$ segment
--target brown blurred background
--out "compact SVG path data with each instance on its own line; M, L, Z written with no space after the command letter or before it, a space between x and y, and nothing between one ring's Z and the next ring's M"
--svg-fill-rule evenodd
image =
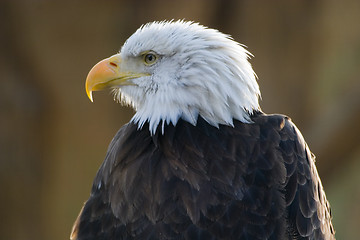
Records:
M132 110L114 103L109 93L95 93L95 103L91 103L86 97L84 83L87 73L96 62L115 53L119 50L123 42L142 24L153 20L176 19L193 20L230 34L238 41L246 45L255 56L251 61L258 75L262 96L261 106L266 113L283 113L289 115L301 130L312 150L317 156L317 165L332 208L338 239L357 239L360 226L360 126L360 0L328 1L249 1L153 1L147 0L125 1L58 1L2 0L0 4L0 209L0 239L25 240L68 239L71 227L84 201L88 198L93 178L105 155L107 146L115 133L133 114Z

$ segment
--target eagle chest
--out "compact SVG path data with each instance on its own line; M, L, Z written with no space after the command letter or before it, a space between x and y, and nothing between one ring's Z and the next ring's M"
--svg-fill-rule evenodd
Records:
M186 123L178 123L177 127L167 126L163 134L160 132L152 136L148 133L147 129L132 133L121 143L120 152L114 155L115 162L108 179L107 190L110 204L115 216L119 217L124 224L135 222L139 219L145 218L153 224L171 222L174 218L180 221L178 227L187 225L209 226L215 224L229 226L243 225L258 221L265 223L271 219L278 219L283 213L284 206L274 206L283 203L279 184L281 176L277 175L276 162L271 164L272 159L267 159L267 153L263 151L260 139L250 138L247 134L251 131L260 132L257 126L253 126L254 130L229 128L219 129L208 125L200 120L197 127ZM134 147L128 149L128 144ZM131 141L136 141L135 146Z

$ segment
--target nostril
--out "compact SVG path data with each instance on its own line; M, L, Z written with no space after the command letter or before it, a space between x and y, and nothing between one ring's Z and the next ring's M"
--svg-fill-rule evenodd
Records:
M116 63L112 62L110 62L110 66L111 65L115 67L119 67L118 66Z

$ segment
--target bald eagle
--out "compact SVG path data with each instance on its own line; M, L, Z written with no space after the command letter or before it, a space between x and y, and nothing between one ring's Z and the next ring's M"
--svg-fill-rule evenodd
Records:
M281 115L269 115L262 112L258 101L260 93L255 74L248 60L251 53L229 36L196 23L183 21L165 21L149 23L139 28L123 45L120 52L96 64L90 71L86 80L86 92L92 102L92 91L112 89L114 99L134 108L136 112L130 122L121 128L110 143L105 159L97 173L89 197L74 224L70 239L84 240L97 239L227 239L335 239L330 210L312 155L300 132L287 116Z

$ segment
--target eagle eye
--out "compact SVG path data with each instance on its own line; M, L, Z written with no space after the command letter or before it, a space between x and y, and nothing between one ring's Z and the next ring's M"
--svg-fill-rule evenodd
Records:
M153 53L146 53L145 55L144 53L144 58L143 60L146 65L150 65L154 64L157 60L157 56Z

